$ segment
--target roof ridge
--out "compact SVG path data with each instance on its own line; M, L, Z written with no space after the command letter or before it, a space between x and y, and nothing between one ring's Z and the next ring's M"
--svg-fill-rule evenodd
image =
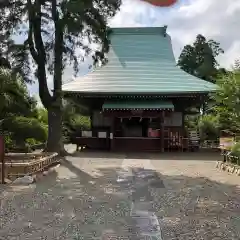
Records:
M111 34L118 35L144 35L142 34L150 35L148 34L161 35L166 36L167 26L165 25L166 26L158 27L133 27L115 28L111 28Z

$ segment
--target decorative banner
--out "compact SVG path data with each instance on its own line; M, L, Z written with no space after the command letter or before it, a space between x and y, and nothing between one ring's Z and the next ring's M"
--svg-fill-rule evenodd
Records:
M147 2L155 6L163 7L167 7L171 6L177 2L177 0L141 0Z

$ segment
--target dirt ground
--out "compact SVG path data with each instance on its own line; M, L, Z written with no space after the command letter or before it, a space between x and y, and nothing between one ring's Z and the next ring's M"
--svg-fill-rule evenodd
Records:
M186 153L146 154L142 153L116 154L94 152L96 153L77 153L63 160L57 171L42 179L38 183L28 186L10 186L1 189L0 228L0 240L14 239L19 240L62 239L66 240L85 239L111 239L128 239L156 239L158 238L147 238L148 230L142 230L137 228L140 217L135 215L155 216L159 225L158 234L159 239L168 240L201 240L218 240L240 240L240 177L223 172L215 168L216 160L220 159L219 153ZM145 223L141 223L143 228Z

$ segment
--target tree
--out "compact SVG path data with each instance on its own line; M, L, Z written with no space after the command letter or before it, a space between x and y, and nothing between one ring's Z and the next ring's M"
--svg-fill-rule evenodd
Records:
M3 68L7 69L11 69L11 67L10 63L7 59L3 57L1 51L0 53L0 67Z
M236 59L234 62L234 63L233 67L236 72L236 70L239 71L240 69L240 59Z
M30 151L32 146L46 141L46 137L47 125L42 123L38 120L37 103L34 98L30 97L26 87L26 84L22 81L20 76L12 73L11 69L1 68L0 71L0 130L4 133L5 137L6 149L13 151Z
M39 85L39 95L43 105L48 111L48 137L46 150L59 152L63 151L62 138L62 74L64 67L68 64L73 63L76 72L78 68L79 61L83 60L86 55L92 53L91 44L99 45L93 56L95 62L104 61L105 57L104 53L108 51L109 45L108 31L107 22L108 18L114 16L120 5L121 0L56 0L6 0L1 2L0 9L1 16L0 25L2 26L0 36L4 35L9 36L15 32L23 31L26 28L25 32L27 37L22 45L18 45L14 52L17 53L18 61L15 61L15 66L22 71L23 75L28 76L29 56L33 59L36 67L36 75ZM53 77L53 93L50 92L47 85L48 71ZM21 68L19 68L19 62L21 62Z
M37 117L39 121L40 122L47 125L48 123L48 114L46 109L44 108L38 108L37 110L38 114L37 112Z
M215 113L218 118L218 121L221 129L229 130L235 132L240 132L240 76L240 72L236 70L232 71L234 72L228 73L228 75L223 75L217 82L219 89L213 97L216 103L216 106L214 107Z
M3 68L1 68L0 71L0 119L4 119L6 117L14 115L19 115L32 116L35 108L36 106L36 102L33 98L28 95L28 92L26 86L22 81L20 77L15 75L16 74L12 74L11 70Z
M42 142L46 141L47 130L45 125L41 123L35 118L30 118L19 116L21 117L14 117L8 120L3 122L3 128L7 130L12 133L14 138L20 145L24 145L26 139L31 138L32 138L38 141Z
M91 127L90 117L84 115L85 111L85 109L80 106L81 105L75 103L74 100L68 100L66 101L65 102L63 112L63 122L64 134L65 140L67 140L72 137L75 136L76 136L83 130L89 130Z
M211 39L207 40L204 36L199 34L196 39L192 45L186 45L180 55L178 61L178 65L182 69L190 74L203 79L211 82L215 82L215 79L218 73L218 69L217 68L219 65L216 59L217 55L224 53L223 49L221 48L219 43Z

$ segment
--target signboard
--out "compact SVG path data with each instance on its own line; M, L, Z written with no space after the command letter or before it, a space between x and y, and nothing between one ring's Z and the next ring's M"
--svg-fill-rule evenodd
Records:
M171 6L177 2L177 0L141 0L147 2L155 6L163 7L167 7Z
M94 111L93 113L93 117L92 121L93 127L110 127L111 125L111 123L110 118L104 116L104 115L97 111Z
M131 114L135 116L142 116L143 112L143 110L131 110Z
M230 150L234 144L235 143L234 138L235 137L221 137L220 140L220 148L226 150Z
M173 113L169 113L166 117L165 115L164 121L164 125L166 126L173 127L178 127L182 126L183 122L182 121L183 117L182 119L182 113L180 112L171 112Z

